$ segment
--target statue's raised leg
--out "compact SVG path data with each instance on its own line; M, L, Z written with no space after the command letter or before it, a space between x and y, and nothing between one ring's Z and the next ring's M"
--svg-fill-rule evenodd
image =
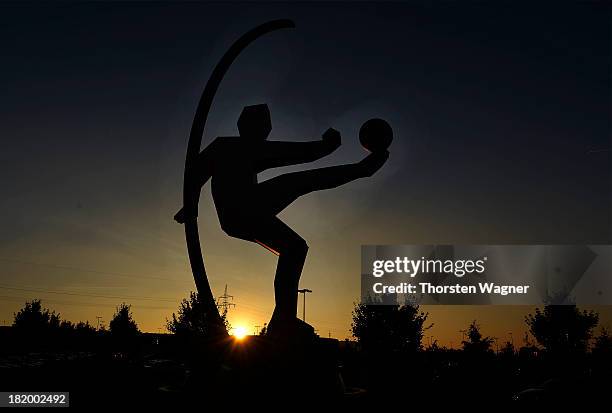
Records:
M266 212L276 215L301 196L311 192L335 188L357 179L371 176L387 161L388 151L373 153L360 162L356 163L301 171L281 175L258 184L258 194L266 208Z

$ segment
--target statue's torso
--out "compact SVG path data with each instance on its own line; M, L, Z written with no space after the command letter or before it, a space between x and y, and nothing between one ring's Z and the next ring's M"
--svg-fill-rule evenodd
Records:
M212 194L220 221L223 226L223 221L228 219L232 220L246 218L261 214L258 205L261 203L257 191L257 165L259 150L258 142L250 142L238 137L217 138L212 156L213 165L212 170L211 184Z

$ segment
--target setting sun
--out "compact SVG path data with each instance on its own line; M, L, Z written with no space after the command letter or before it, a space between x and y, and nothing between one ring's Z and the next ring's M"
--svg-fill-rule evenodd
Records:
M241 326L236 326L238 327L233 328L233 335L236 339L241 340L247 335L247 330L245 327Z

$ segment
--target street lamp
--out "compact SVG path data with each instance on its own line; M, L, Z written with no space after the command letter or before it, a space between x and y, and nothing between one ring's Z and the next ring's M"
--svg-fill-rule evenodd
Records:
M306 305L306 294L308 293L312 293L312 290L308 289L298 289L298 293L304 294L303 295L303 320L305 323Z

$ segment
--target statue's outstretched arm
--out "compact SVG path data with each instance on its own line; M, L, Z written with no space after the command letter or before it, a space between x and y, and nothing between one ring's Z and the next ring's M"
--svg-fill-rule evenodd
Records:
M265 141L261 143L260 150L258 154L259 161L258 168L260 170L297 164L312 162L330 154L338 148L341 144L341 138L339 132L333 129L328 129L323 135L322 140L306 142Z
M196 173L195 174L191 197L199 197L201 189L211 177L213 172L214 146L215 142L213 141L210 145L205 148L198 156ZM181 223L185 223L185 212L183 207L174 216L175 221Z

